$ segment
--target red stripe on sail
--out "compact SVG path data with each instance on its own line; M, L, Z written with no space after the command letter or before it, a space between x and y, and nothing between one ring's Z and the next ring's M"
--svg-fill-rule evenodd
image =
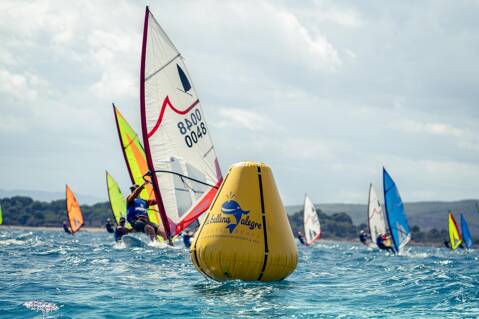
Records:
M150 138L157 130L161 124L167 105L168 106L176 113L182 115L186 114L190 111L199 103L199 99L198 99L190 106L186 109L184 110L180 110L176 108L172 105L168 96L167 95L163 102L158 119L155 125L152 130L148 133L148 138Z

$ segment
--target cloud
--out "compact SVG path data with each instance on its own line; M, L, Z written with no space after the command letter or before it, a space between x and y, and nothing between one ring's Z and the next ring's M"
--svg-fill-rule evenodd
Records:
M286 1L205 1L198 2L155 2L150 9L185 58L202 103L222 167L247 159L264 161L272 166L282 194L288 204L300 202L305 191L325 202L348 202L366 199L368 182L379 180L380 168L384 163L397 179L405 199L454 199L477 196L479 179L468 178L478 174L479 142L479 120L478 95L479 67L475 62L479 46L475 40L479 23L475 14L478 5L469 2L453 3L421 2L412 7L399 2L385 6L362 2L341 3L325 0L308 2ZM81 193L95 195L104 194L104 168L110 170L122 185L129 183L115 131L110 102L114 101L138 131L140 127L139 108L139 63L144 5L135 1L85 1L66 4L56 0L20 1L0 1L0 130L2 134L0 164L2 181L13 188L25 188L24 181L30 183L29 187L55 191L68 180ZM21 168L35 162L34 176ZM64 165L57 165L60 156Z

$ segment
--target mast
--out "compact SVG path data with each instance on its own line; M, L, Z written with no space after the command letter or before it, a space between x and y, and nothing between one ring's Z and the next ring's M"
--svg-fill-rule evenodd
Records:
M170 225L165 210L163 201L161 195L156 174L154 172L154 166L152 162L151 152L149 146L146 119L145 85L145 71L148 25L150 12L148 6L146 6L144 24L140 70L140 107L142 128L143 144L145 151L148 168L153 173L151 179L160 215L167 239L172 246Z

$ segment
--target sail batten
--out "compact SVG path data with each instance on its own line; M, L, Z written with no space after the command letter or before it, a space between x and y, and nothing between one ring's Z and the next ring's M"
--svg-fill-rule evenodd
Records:
M176 235L201 215L210 205L222 180L222 176L203 110L181 54L173 44L147 7L145 15L140 74L140 101L143 142L148 167L154 173L152 177L153 190L157 200L160 214L168 237ZM181 176L191 177L202 182L198 184ZM211 186L204 186L203 182Z
M396 185L391 177L384 167L383 170L383 184L385 207L385 212L393 244L394 251L397 253L410 241L411 235L405 212L403 203Z
M312 245L316 241L320 239L321 234L321 230L319 218L313 203L311 201L307 195L305 195L304 208L304 233L307 246Z

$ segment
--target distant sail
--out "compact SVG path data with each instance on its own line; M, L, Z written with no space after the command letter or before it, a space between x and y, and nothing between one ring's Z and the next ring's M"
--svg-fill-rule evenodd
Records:
M68 185L66 185L66 202L67 216L70 228L71 234L73 234L80 230L84 223L83 216L79 205L73 193Z
M0 225L3 224L3 214L1 204L0 207Z
M151 13L147 6L145 16L140 74L140 87L141 119L144 147L149 168L155 172L152 180L159 209L168 238L178 234L209 208L222 181L222 175L203 110L181 55ZM183 176L192 178L201 182L196 182Z
M479 213L479 204L476 202L475 204L477 212Z
M140 185L144 183L143 176L149 171L143 146L140 141L136 133L121 113L117 107L113 103L113 109L119 138L128 172L129 172L131 183ZM156 205L148 208L148 217L150 221L158 225L162 228L163 224L157 207ZM147 200L155 199L153 187L151 184L147 184L140 194L140 198Z
M321 231L319 218L313 203L311 201L307 195L305 195L304 210L304 232L306 243L308 246L313 244L315 241L320 239Z
M383 211L372 184L370 184L368 204L368 223L371 240L372 245L376 246L376 240L379 235L384 234L388 231L386 222Z
M409 242L411 237L410 230L405 212L403 203L396 185L391 177L384 167L383 170L383 185L385 205L385 213L387 218L389 229L390 231L395 252L399 253L402 248Z
M450 246L452 250L454 250L458 248L462 242L461 234L459 233L459 229L455 220L452 212L450 210L448 220L448 225L450 241Z
M462 238L465 245L467 249L471 248L472 246L472 238L470 234L467 222L463 215L461 213L461 222Z
M126 201L117 182L114 179L107 171L106 174L107 188L109 200L111 208L117 226L121 217L126 218Z

